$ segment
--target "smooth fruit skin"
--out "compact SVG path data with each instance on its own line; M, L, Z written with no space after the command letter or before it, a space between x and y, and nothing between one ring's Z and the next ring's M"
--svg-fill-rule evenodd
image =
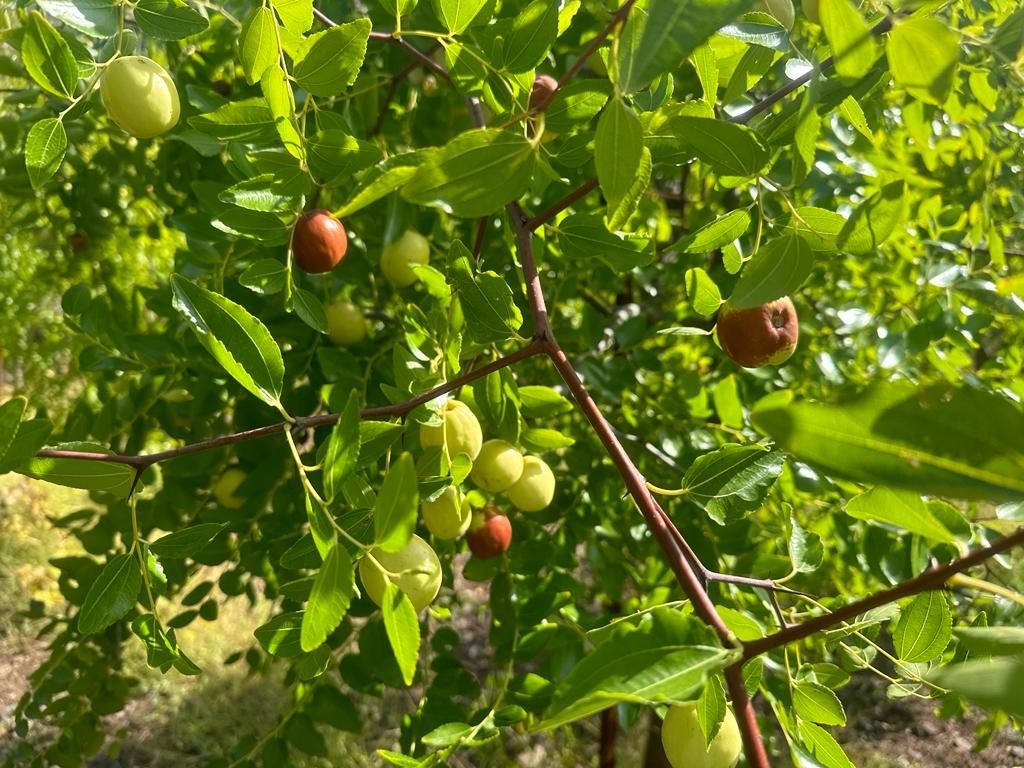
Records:
M489 559L500 555L507 551L510 546L512 538L512 529L511 524L507 517L495 505L486 505L483 509L473 514L473 522L466 536L467 543L474 556L481 559Z
M430 249L428 240L422 235L412 230L407 230L399 239L384 248L381 258L381 269L386 279L398 288L406 287L415 283L418 279L410 264L428 264Z
M518 509L528 512L540 511L547 507L553 499L555 487L555 477L549 466L540 458L528 455L524 460L523 470L519 479L507 489L506 496Z
M469 527L472 519L472 512L468 498L463 498L456 487L448 486L434 501L426 501L421 504L421 510L426 527L434 537L444 540L453 540L464 534Z
M173 80L167 71L153 60L143 56L122 56L113 61L104 72L100 87L101 99L110 117L117 125L130 134L139 138L150 138L161 135L171 129L178 122L180 111L179 97Z
M440 447L446 443L449 457L454 457L461 453L467 454L474 462L481 451L483 440L481 426L476 416L466 404L457 400L449 400L445 404L442 414L443 424L439 426L422 425L420 431L420 442L423 447Z
M524 458L514 445L498 438L484 442L479 455L473 465L471 476L474 483L483 490L494 493L504 492L521 477L524 465Z
M387 577L409 598L417 612L422 610L432 602L438 593L441 582L441 566L437 555L427 542L417 535L413 535L408 544L398 552L388 553L375 547L369 553L390 575L386 576L369 557L363 557L359 563L360 578L367 594L379 607L383 598Z
M673 768L733 768L738 762L742 748L742 738L734 715L728 707L720 728L709 746L705 747L704 737L699 725L694 705L671 706L662 724L661 737L666 756Z
M795 306L787 296L777 300L755 307L736 310L727 303L722 308L717 319L717 335L722 348L735 362L744 367L754 368L766 365L778 365L789 359L798 344L799 328Z
M802 9L804 14L809 22L820 25L820 0L801 0Z
M314 210L305 213L297 219L292 232L292 250L295 263L307 273L322 273L330 271L342 261L347 250L347 236L343 224L326 210Z
M328 326L328 337L336 344L341 345L356 344L364 340L367 335L367 324L362 312L359 308L350 302L339 301L328 306L325 312Z
M228 469L216 480L211 489L214 497L221 506L228 509L239 509L243 504L245 499L234 494L237 489L246 478L246 473L240 469L233 467Z
M766 13L774 18L787 29L792 30L795 22L795 10L792 0L761 0L755 5L754 10Z
M558 87L558 81L553 77L549 75L538 75L535 79L532 87L529 102L529 110L532 112L538 111L541 105L546 105L550 103L549 99Z

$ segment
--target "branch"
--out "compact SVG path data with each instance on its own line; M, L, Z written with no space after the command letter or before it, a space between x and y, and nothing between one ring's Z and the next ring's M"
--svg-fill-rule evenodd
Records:
M527 220L524 225L527 230L533 231L539 228L555 217L559 213L572 205L598 186L598 178L592 178L544 211Z
M730 118L730 122L741 124L747 124L752 118L765 111L788 95L807 83L817 74L822 74L832 69L835 64L835 56L831 56L826 59L816 68L789 82L753 105L750 109L745 112ZM877 37L891 30L893 22L892 17L887 16L870 29L870 36Z
M402 69L391 77L389 88L383 100L375 123L368 132L368 138L376 135L381 131L388 112L389 107L395 96L401 82L415 69L423 65L419 59L414 58L414 60L410 62ZM436 44L427 52L429 53L436 49Z
M900 599L942 586L950 577L984 561L995 555L1024 543L1024 526L1014 533L1001 538L990 545L940 567L928 570L914 578L843 607L835 611L787 628L766 637L745 644L743 660L745 661L767 652L812 635L818 632L853 618L869 610Z
M132 456L68 450L45 449L35 453L38 458L59 458L98 461L128 465L141 470L159 462L224 446L281 434L287 423L282 422L249 430L220 436L203 441L160 452ZM360 419L403 417L418 406L494 372L544 351L542 343L534 341L514 352L461 375L427 391L402 402L385 406L361 409ZM335 424L339 418L339 414L321 414L295 419L291 428L299 430Z

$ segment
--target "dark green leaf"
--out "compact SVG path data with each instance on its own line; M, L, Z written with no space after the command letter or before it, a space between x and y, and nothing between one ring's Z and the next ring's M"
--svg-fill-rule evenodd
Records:
M910 663L930 662L944 651L951 637L951 613L943 593L936 591L929 591L916 596L902 612L897 626L893 633L894 648L900 660Z
M639 120L631 108L620 98L610 100L599 118L595 137L594 156L599 181L610 211L615 209L630 189L637 176L643 153L643 131Z
M472 255L461 241L456 240L452 244L448 259L448 276L460 299L467 319L467 331L472 339L482 344L506 340L512 337L521 326L523 321L522 313L514 301L511 290L505 280L493 272L474 273L472 265Z
M302 653L301 640L301 630L303 619L303 612L291 612L278 615L254 630L254 636L267 653L279 658L293 658L298 656Z
M728 444L717 450L699 457L686 472L683 484L688 498L702 508L719 524L729 523L758 508L781 473L785 457L782 453L759 445L742 445Z
M416 610L407 596L390 581L385 581L385 590L382 599L382 613L386 632L405 684L411 685L415 675L419 652L420 640L420 629Z
M565 257L577 264L585 264L595 257L619 274L651 263L655 258L654 244L650 239L636 236L623 236L610 232L600 216L592 214L578 213L570 216L559 223L557 228Z
M204 31L210 25L206 18L181 0L139 0L133 9L134 18L141 30L154 39L163 40L181 40Z
M215 523L206 523L193 526L165 535L150 545L150 550L159 557L169 559L189 557L200 551L205 546L224 528L223 524Z
M125 615L135 604L142 582L142 577L137 559L131 554L119 554L110 559L90 587L77 619L78 630L83 634L93 634L103 630Z
M337 96L353 83L362 65L371 28L370 20L363 18L352 22L341 24L314 35L306 41L307 51L295 67L292 73L299 85L314 96Z

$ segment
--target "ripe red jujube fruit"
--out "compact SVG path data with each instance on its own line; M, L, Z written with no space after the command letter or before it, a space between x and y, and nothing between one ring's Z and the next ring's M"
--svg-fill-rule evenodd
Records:
M301 269L309 273L321 273L329 271L341 262L347 250L347 235L341 222L325 210L312 210L299 217L294 226L292 237L292 248L295 261Z
M719 342L726 353L741 366L751 368L767 365L778 365L787 360L796 348L799 334L799 326L795 307L789 297L783 297L755 307L736 309L727 304L722 307L717 322L717 333Z
M488 504L473 514L473 519L466 536L467 543L473 555L481 559L489 559L500 555L507 551L511 543L512 535L511 523L498 507Z

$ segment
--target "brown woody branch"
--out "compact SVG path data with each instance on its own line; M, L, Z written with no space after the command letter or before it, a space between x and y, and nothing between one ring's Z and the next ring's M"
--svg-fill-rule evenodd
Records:
M591 178L573 191L547 209L527 220L524 225L527 230L533 231L539 228L552 219L558 214L572 205L598 186L598 178Z
M765 111L778 102L810 81L815 75L824 73L832 69L835 64L835 56L830 56L821 62L819 66L794 79L759 101L746 111L742 113L729 118L730 122L741 124L747 124L752 118ZM870 31L871 37L878 37L891 30L893 22L892 17L887 16L877 23Z
M1024 526L1015 532L999 539L992 544L947 564L927 571L912 579L849 604L835 611L786 628L764 638L746 643L744 649L744 660L748 660L764 653L805 638L855 617L869 610L922 592L941 587L950 577L981 563L998 554L1024 543Z

